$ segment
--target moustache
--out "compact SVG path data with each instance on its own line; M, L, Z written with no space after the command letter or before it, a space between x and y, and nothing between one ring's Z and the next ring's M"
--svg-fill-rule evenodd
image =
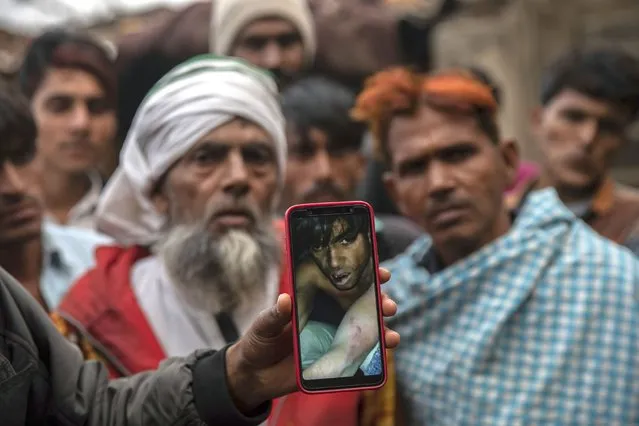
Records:
M305 193L303 198L307 202L314 202L318 198L323 195L327 194L333 197L337 201L345 200L347 198L345 192L329 181L317 183L310 189Z
M257 209L248 202L232 202L227 201L223 202L218 202L211 205L206 214L206 224L210 223L220 216L228 214L239 215L243 215L249 218L252 222L257 223L261 217L261 216Z
M426 209L427 213L426 215L427 219L431 220L440 214L447 211L461 209L466 209L470 207L470 203L460 200L453 200L451 201L431 202L427 204Z
M79 137L65 142L61 144L62 149L77 148L81 148L85 149L93 147L90 141L87 137Z
M33 207L37 207L41 206L40 201L34 197L28 195L22 194L2 194L0 197L0 212L3 214L11 214L16 212L24 208Z

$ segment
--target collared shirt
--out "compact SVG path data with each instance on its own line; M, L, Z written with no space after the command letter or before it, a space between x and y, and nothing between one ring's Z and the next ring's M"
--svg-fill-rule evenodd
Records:
M388 324L402 335L402 344L395 350L397 385L410 425L596 425L626 425L639 423L639 261L635 256L596 234L565 207L552 189L533 192L526 199L510 231L505 235L455 264L429 272L421 265L433 263L424 258L432 255L432 241L427 237L418 240L402 255L385 265L393 275L385 290L398 304L398 313Z
M606 178L592 199L576 203L570 203L566 206L578 217L583 220L601 235L631 249L635 254L639 256L639 191L614 182L611 178ZM508 208L514 208L521 204L529 192L536 189L540 189L541 184L538 178L532 176L527 183L522 185L515 191L506 195L505 200Z
M67 223L64 225L86 229L95 230L96 226L95 213L99 199L103 186L103 181L100 175L96 170L88 174L90 181L90 186L89 190L69 212ZM48 219L52 222L56 222L55 218L48 214Z
M168 357L185 356L198 349L206 348L221 349L228 343L213 314L198 309L192 306L185 300L171 281L161 260L156 256L150 256L135 263L131 272L132 287L137 300L160 344ZM279 268L273 268L265 278L264 287L256 289L254 295L241 303L231 316L240 334L244 334L261 311L270 307L276 301L279 289Z
M109 244L113 241L108 237L94 231L57 225L46 219L42 227L43 249L43 268L40 280L41 293L44 300L50 310L54 310L61 301L63 297L74 282L89 269L94 266L94 253L96 246Z

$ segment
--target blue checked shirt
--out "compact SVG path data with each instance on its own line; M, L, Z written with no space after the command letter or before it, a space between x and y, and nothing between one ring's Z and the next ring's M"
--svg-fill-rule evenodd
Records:
M392 280L384 289L398 302L399 312L388 324L402 334L402 343L395 352L398 390L410 425L639 425L639 308L637 290L639 282L639 260L628 251L598 236L566 209L551 189L532 193L522 207L509 233L458 263L439 271L432 271L431 241L426 237L418 240L402 255L385 265L392 271Z

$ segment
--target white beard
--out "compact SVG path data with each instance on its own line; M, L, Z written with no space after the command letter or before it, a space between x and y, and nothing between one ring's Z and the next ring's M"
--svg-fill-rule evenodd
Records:
M230 230L219 235L211 235L210 231L201 225L177 225L171 229L159 247L159 255L173 284L187 303L197 309L214 314L224 311L229 313L249 298L264 290L269 270L277 265L280 259L280 247L269 222L252 233L240 230Z

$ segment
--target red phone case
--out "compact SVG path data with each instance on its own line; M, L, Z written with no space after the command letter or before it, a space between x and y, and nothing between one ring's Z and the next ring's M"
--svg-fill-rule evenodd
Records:
M292 314L292 318L294 353L297 383L301 392L308 394L316 394L340 392L373 390L381 388L386 383L387 377L387 362L385 346L385 336L383 322L382 304L379 271L379 264L374 215L372 206L366 202L362 201L349 201L345 202L332 202L300 204L289 207L285 214L285 222L286 250L288 274L289 281L291 285L293 307ZM377 287L376 296L378 308L378 324L382 325L380 332L380 340L382 349L383 365L383 377L381 383L373 386L359 386L355 387L314 390L304 389L302 379L302 373L300 369L301 361L301 355L298 343L298 325L295 296L294 274L293 276L290 230L290 217L292 212L299 209L305 209L319 207L340 207L343 206L361 206L367 209L371 226L372 238L373 257Z

